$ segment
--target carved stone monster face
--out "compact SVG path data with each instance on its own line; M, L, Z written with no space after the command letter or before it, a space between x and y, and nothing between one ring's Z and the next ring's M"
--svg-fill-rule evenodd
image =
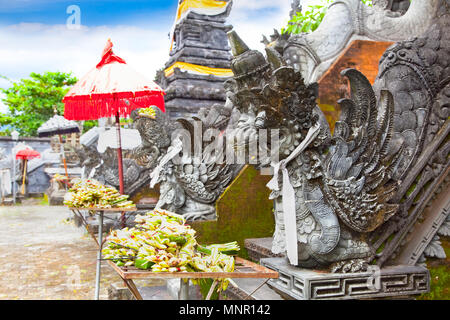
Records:
M300 73L295 71L292 67L288 67L275 49L266 48L267 58L257 51L251 51L233 31L229 35L235 57L232 64L233 71L235 76L233 85L229 85L227 90L235 108L239 110L240 115L237 125L237 132L236 136L241 137L240 144L236 145L237 149L244 148L248 151L249 144L261 140L263 133L267 138L267 145L273 155L277 152L279 159L287 157L301 142L305 138L308 131L319 119L312 111L316 106L317 84L306 86ZM278 143L271 144L271 136L278 136ZM258 164L267 164L268 159L259 159Z
M162 112L158 107L154 106L149 106L155 111L155 117L153 118L139 115L139 109L133 110L131 117L134 123L134 127L138 130L141 135L142 141L143 146L156 146L159 148L167 148L170 144L170 128L169 121L165 113Z
M167 117L160 109L155 106L151 106L155 113L155 118L139 115L139 109L133 110L131 114L131 117L134 123L134 127L139 131L142 141L142 145L136 148L132 152L132 158L135 159L138 164L149 169L157 165L157 161L163 150L169 147L171 140L170 141L171 126Z

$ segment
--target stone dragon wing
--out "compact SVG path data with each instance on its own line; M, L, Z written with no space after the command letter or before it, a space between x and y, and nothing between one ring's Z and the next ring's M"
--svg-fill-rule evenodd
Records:
M351 98L339 100L342 111L340 118L336 125L331 147L324 163L324 192L329 202L333 207L335 212L344 223L353 230L364 233L372 231L391 218L398 211L398 204L389 204L389 200L394 196L400 182L392 180L393 174L397 167L402 154L403 148L393 156L388 156L388 146L393 134L393 126L394 104L392 95L388 90L381 91L378 101L370 83L364 75L355 69L346 69L341 73L349 79L351 88ZM379 121L378 112L384 110Z
M222 153L217 153L220 143L214 140L213 142L205 141L207 131L212 129L212 137L216 133L216 140L223 130L231 115L219 105L215 105L210 110L201 109L197 117L193 117L194 122L184 119L177 120L189 134L193 152L192 156L185 158L183 163L175 166L175 175L186 194L196 201L206 204L214 203L223 192L235 176L236 166L228 164L218 158ZM195 150L195 139L198 134L195 130L200 130L202 139L202 151L200 156L196 157ZM212 147L209 153L207 150L208 147Z

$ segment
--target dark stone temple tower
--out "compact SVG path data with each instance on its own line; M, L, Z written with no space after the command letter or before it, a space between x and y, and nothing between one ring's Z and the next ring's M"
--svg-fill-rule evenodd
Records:
M232 5L232 0L219 1L213 0L179 0L177 14L173 29L171 33L172 43L170 50L170 57L163 70L159 71L157 75L157 81L166 92L165 100L166 109L172 119L189 117L197 114L200 108L211 107L215 104L223 105L226 99L225 95L224 82L232 76L230 64L232 58L226 33L233 28L224 24L230 13Z

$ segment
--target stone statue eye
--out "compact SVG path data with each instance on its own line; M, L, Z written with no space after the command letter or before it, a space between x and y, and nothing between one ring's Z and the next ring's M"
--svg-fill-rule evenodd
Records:
M405 51L401 51L398 53L399 57L403 58L406 57L407 53Z

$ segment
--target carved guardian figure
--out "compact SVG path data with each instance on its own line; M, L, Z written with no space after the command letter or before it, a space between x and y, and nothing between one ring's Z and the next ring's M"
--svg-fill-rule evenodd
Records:
M273 244L273 253L289 252L289 240L292 236L285 221L288 216L286 203L293 196L295 200L295 234L298 261L290 262L296 265L309 268L329 267L334 272L353 272L363 270L379 256L375 251L380 247L373 244L373 236L390 223L401 229L398 218L398 211L408 210L399 202L405 193L402 183L409 170L420 158L424 141L430 141L448 118L448 107L435 105L449 84L449 48L447 38L449 24L448 5L442 2L435 22L425 36L397 44L388 50L380 62L380 72L374 88L361 72L351 69L343 70L342 75L349 79L351 96L339 101L342 111L332 136L322 113L316 104L317 88L315 84L307 85L299 69L289 64L276 49L266 48L267 58L257 51L250 50L234 31L228 34L235 58L231 64L235 75L229 90L230 99L241 115L236 128L246 131L248 136L257 135L259 129L280 130L280 163L271 165L288 171L289 180L278 176L278 185L283 186L282 190L275 188L271 196L275 201L276 228ZM284 190L286 184L292 185L292 194ZM448 166L441 165L438 172L444 172ZM442 151L448 156L449 148L444 146Z

